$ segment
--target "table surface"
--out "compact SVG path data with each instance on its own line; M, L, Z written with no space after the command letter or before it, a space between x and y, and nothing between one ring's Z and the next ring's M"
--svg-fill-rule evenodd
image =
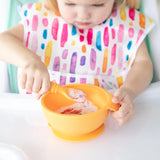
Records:
M41 109L40 101L38 101L31 96L27 96L15 94L0 94L0 142L16 145L16 146L24 151L28 156L30 160L62 160L66 159L75 160L99 160L97 159L104 160L143 160L160 159L160 154L159 150L160 146L160 115L160 83L154 83L146 90L135 100L136 114L133 120L124 126L120 128L110 116L106 119L105 124L105 128L102 134L96 138L88 141L82 142L70 142L62 140L56 137L48 126Z

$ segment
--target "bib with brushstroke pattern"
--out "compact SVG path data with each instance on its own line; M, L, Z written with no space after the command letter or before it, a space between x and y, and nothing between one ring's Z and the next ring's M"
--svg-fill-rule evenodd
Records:
M68 24L60 17L53 14L41 3L37 3L33 4L30 4L19 7L19 12L22 18L22 22L24 25L24 44L36 54L38 55L48 68L50 75L50 79L62 85L72 83L88 83L98 85L106 89L115 89L121 86L125 80L127 74L131 67L131 65L135 58L137 50L145 37L153 27L152 21L144 16L143 14L133 9L121 6L114 10L109 18L101 24L89 29L82 30L75 27L75 26Z

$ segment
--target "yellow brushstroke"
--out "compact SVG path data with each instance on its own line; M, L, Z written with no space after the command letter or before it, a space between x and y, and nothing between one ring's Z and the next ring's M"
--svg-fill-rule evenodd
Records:
M120 8L120 12L121 18L122 20L126 21L126 15L125 8L123 6Z
M47 16L49 14L46 12L44 12L44 16Z
M48 67L50 62L52 51L52 41L49 41L46 48L45 53L45 57L44 64Z
M41 2L37 3L36 4L36 9L37 11L41 11L42 7L42 6Z
M75 41L72 41L71 45L74 46L75 46Z
M120 88L123 84L123 77L121 76L116 78L117 80L117 82Z
M133 26L133 23L131 22L128 24L131 26Z
M103 61L103 65L102 72L105 73L107 69L108 55L108 49L105 49Z

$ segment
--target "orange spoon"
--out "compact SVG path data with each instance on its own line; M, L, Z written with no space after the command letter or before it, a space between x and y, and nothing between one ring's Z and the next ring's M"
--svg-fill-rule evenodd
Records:
M66 86L68 85L61 86L58 84L54 82L51 82L51 86L49 91L52 93L59 93L69 100L72 101L77 101L74 99L75 98L71 96L70 93L72 90L77 90L81 91L81 90L74 88ZM120 107L120 104L118 104L110 103L108 110L109 109L113 111L117 111ZM108 93L106 90L106 92L108 97L110 98L107 98L111 100L113 97L113 95ZM98 88L97 87L93 88L95 89L95 92L100 92ZM87 92L87 95L93 95L93 93ZM80 85L82 84L76 84L76 86ZM88 89L85 89L89 91L89 87L88 85ZM83 102L83 100L82 100L78 102Z
M63 95L64 97L65 95L65 99L66 98L73 101L73 99L69 94L71 90L71 88L66 88L68 87L61 86L58 84L54 82L51 82L51 86L49 91L52 93L59 93Z
M60 85L54 82L51 82L51 86L50 91L52 93L59 93L65 97L66 98L72 101L79 102L84 102L86 98L86 94L80 90L76 89L70 87L68 88L64 86L60 86Z

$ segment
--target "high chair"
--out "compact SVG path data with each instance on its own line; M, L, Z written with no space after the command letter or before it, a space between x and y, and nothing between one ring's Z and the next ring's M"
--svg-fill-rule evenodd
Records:
M156 24L155 28L151 31L151 33L147 36L145 40L147 45L148 50L154 66L154 74L153 78L152 83L159 81L160 81L160 74L159 70L160 66L160 44L159 46L160 40L160 12L158 6L160 0L141 0L140 7L140 11L144 13L145 13L145 15L151 18ZM0 92L6 92L18 93L17 76L17 67L14 66L10 64L8 64L5 66L0 63L0 74L2 78L1 82L0 83L0 88L1 88ZM41 1L39 0L9 0L5 2L8 3L9 3L9 11L7 16L6 16L8 19L6 30L7 29L15 25L20 21L20 17L16 9L18 5L22 5L26 3L31 3ZM0 15L0 19L2 19L4 15ZM9 84L9 89L7 89L8 87ZM7 73L3 73L7 71Z

